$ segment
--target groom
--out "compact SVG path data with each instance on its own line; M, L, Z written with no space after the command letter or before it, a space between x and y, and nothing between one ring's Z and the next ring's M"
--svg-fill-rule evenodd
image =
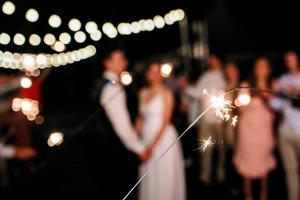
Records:
M100 85L99 94L100 105L102 110L101 114L101 122L102 132L104 143L105 164L103 178L104 176L103 189L107 199L122 199L134 184L137 180L137 172L139 160L142 161L146 160L150 154L146 149L142 142L139 140L138 135L135 131L130 120L130 116L126 104L126 95L123 87L120 81L120 74L127 68L128 62L126 57L123 51L119 49L113 49L104 57L103 64L105 69L102 80Z

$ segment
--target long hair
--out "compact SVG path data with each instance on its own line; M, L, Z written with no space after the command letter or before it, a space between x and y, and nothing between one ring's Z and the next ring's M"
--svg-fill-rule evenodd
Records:
M260 56L256 58L254 62L252 71L249 81L250 86L253 87L257 87L257 82L255 73L256 67L259 61L260 62L261 60L265 60L266 61L269 68L270 72L268 79L266 80L267 82L268 87L271 88L272 82L272 66L270 61L268 57L264 56ZM253 91L251 91L251 96L258 96L260 93Z

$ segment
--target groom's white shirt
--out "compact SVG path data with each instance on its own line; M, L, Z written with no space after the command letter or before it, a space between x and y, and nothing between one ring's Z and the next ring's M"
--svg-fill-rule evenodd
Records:
M138 154L142 153L145 149L145 147L141 140L138 137L138 135L134 129L131 122L129 113L128 112L126 104L126 95L122 85L119 82L119 76L111 72L107 71L103 73L105 78L115 83L113 84L106 84L104 87L100 97L100 103L103 107L116 133L126 147L128 149Z

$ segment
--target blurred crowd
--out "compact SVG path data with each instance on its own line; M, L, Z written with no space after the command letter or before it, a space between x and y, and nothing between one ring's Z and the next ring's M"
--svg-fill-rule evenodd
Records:
M100 96L100 104L111 123L126 148L138 155L141 162L139 168L139 178L143 175L163 150L167 148L186 127L195 120L200 113L211 103L208 94L218 94L218 92L238 88L224 97L233 102L232 116L238 115L238 121L236 126L217 118L212 111L205 114L191 131L197 132L192 141L200 146L202 141L212 138L213 147L198 153L199 159L195 160L189 156L192 149L183 142L183 156L180 143L175 148L172 159L163 161L165 168L149 174L155 180L146 180L140 187L139 199L175 199L167 196L167 190L178 195L176 199L181 200L192 194L185 194L185 187L189 186L188 178L185 184L184 167L199 161L198 174L194 174L205 187L210 187L215 183L227 183L232 173L228 169L228 165L244 180L241 188L231 188L233 193L242 188L240 192L248 200L253 200L253 180L260 180L260 200L268 200L268 175L278 167L279 160L274 154L274 150L278 150L285 174L288 200L300 200L300 120L300 72L299 59L297 53L293 51L288 51L283 54L283 59L287 72L276 79L272 79L272 65L268 57L264 56L256 57L251 72L246 80L241 80L241 69L234 60L223 61L215 54L210 55L207 69L194 83L190 82L188 76L182 73L178 76L172 75L166 78L161 75L161 64L156 62L149 64L144 74L147 83L136 95L140 105L138 116L131 125L125 124L124 118L127 114L122 106L125 96L109 108L105 107L105 97ZM24 174L32 173L34 166L31 162L38 152L32 147L31 133L33 129L33 122L28 120L21 112L15 112L10 108L15 97L32 99L38 101L42 105L41 85L46 75L40 77L33 80L31 89L20 87L20 76L13 74L6 74L0 73L0 187L4 188ZM118 79L114 75L120 75L123 70L122 65L128 65L127 60L121 50L116 50L105 58L103 64L105 68L104 77L118 84ZM174 176L171 172L176 172L177 183L172 187L167 187L159 192L166 194L155 196L151 191L161 183L161 188L172 183ZM145 149L137 143L139 147L134 146L133 141L137 139L125 134L129 132L136 132L143 142L147 144ZM107 91L103 90L104 94L112 101ZM119 116L110 117L110 113L116 116L117 111ZM123 134L124 130L128 132Z

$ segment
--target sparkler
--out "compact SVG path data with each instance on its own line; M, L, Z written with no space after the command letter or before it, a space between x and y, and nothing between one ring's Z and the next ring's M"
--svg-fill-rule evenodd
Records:
M144 174L131 189L124 197L122 200L126 200L128 197L133 191L147 175L159 162L170 149L177 144L184 135L212 108L216 110L213 112L217 115L216 116L224 120L229 116L229 112L231 111L233 106L231 101L225 99L225 95L229 93L234 91L235 89L226 92L220 95L211 95L210 100L211 104L201 113L199 115L179 136L170 146L166 148L166 150L162 152L160 156L158 157ZM203 151L204 151L208 148L213 146L214 142L212 142L212 138L211 137L207 139L209 140L204 140L203 147ZM206 89L202 92L207 95L208 95L208 93Z
M204 152L208 149L212 148L214 146L215 142L213 141L211 136L207 139L203 139L200 144L201 144L199 148L198 149L202 152Z
M201 113L199 115L179 136L170 146L166 148L166 150L162 152L160 156L158 157L144 174L130 190L124 197L123 200L126 200L128 197L132 192L140 183L147 175L159 162L172 147L176 145L180 140L187 132L187 131L197 123L211 108L212 108L216 109L214 111L215 115L223 120L229 121L231 117L230 113L235 106L233 106L233 104L230 100L226 100L225 97L226 95L236 91L238 91L242 89L246 89L256 91L262 93L268 93L274 96L297 100L300 101L300 98L292 96L283 96L279 94L273 92L269 90L265 90L256 88L248 87L239 87L231 89L230 89L224 92L223 94L219 95L212 95L210 96L210 100L211 104ZM215 143L210 136L209 138L202 141L202 146L201 144L200 149L204 150L204 151L212 147ZM231 126L235 126L237 122L237 116L234 116L231 120ZM209 95L206 89L203 90L203 95Z

